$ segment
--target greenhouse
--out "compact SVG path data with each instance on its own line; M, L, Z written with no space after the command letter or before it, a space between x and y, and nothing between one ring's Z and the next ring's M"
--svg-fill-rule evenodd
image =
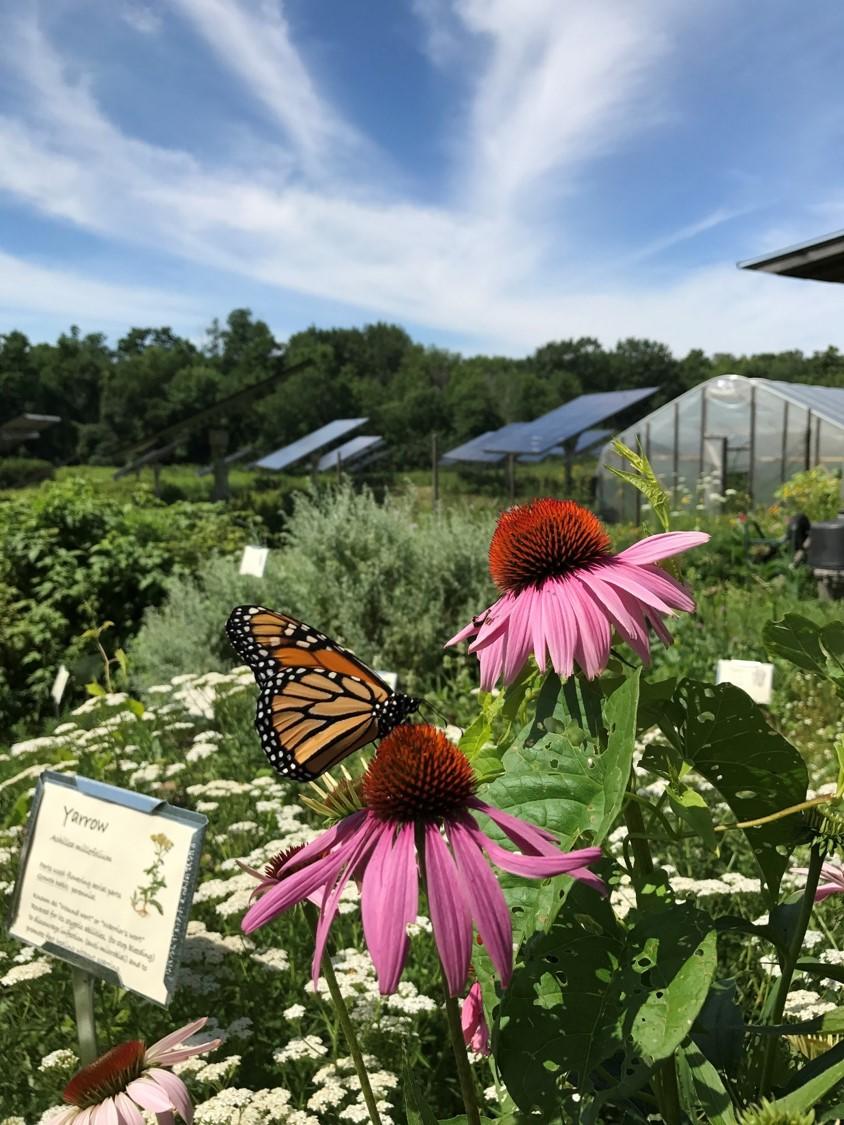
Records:
M717 509L726 495L746 494L748 506L771 503L779 486L797 472L821 465L840 475L844 458L844 389L777 381L729 374L711 378L649 414L618 435L626 445L644 450L661 481L671 490L673 506ZM609 469L623 466L609 443L602 450L598 469L597 502L602 516L609 521L639 521L642 499L640 492L625 486Z

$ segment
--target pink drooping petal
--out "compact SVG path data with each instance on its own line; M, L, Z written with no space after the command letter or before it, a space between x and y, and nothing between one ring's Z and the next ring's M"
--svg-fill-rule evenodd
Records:
M124 1092L119 1092L114 1098L116 1106L121 1117L121 1125L144 1125L144 1118L137 1106Z
M632 545L614 557L639 565L654 563L705 543L710 539L709 534L701 532L667 532L650 536Z
M621 596L621 592L602 580L598 572L591 572L587 580L581 580L581 589L611 620L622 639L631 645L641 657L643 649L646 659L648 651L648 635L641 613L637 615L632 612Z
M164 1111L156 1114L157 1125L175 1125L175 1117L173 1112L169 1111Z
M460 820L448 820L447 828L462 885L463 895L470 909L476 928L505 987L509 985L512 974L512 926L509 910L499 883L485 859L473 835ZM467 816L464 821L480 836L479 829Z
M469 646L468 652L476 652L486 647L503 634L508 628L510 615L514 605L514 595L508 593L502 597L487 610L476 636Z
M560 874L578 872L599 859L602 853L600 848L589 848L568 852L558 851L557 856L545 855L535 855L531 856L512 852L502 847L484 835L476 825L474 831L479 846L483 847L492 862L503 870L513 874L536 878L546 878Z
M680 610L686 612L693 612L695 608L695 603L687 587L665 571L659 565L643 565L638 568L640 576L647 582L650 588L658 594L674 610Z
M107 1097L97 1106L92 1108L91 1121L97 1125L120 1125L118 1112L112 1097Z
M645 608L652 608L667 614L671 612L672 607L657 594L649 581L649 576L642 568L620 562L613 557L601 564L599 568L600 577L605 581L637 598Z
M155 1112L167 1111L172 1109L172 1103L169 1097L161 1087L154 1081L142 1075L128 1084L125 1092L142 1108Z
M565 594L558 593L558 598L567 596L572 607L578 624L577 640L575 648L575 658L589 679L594 679L606 666L609 656L611 637L611 630L605 612L598 607L583 587L584 585L577 574L571 574L564 587Z
M817 890L814 897L814 902L821 902L832 895L844 892L844 888L837 884L826 883L818 886Z
M673 637L665 625L661 616L655 612L647 612L645 616L661 643L669 648L673 643Z
M347 859L338 874L337 881L323 902L316 930L312 967L312 982L316 990L331 925L338 909L341 895L347 883L357 868L366 858L382 832L389 827L370 817L359 831L346 845Z
M451 997L462 992L467 977L471 954L472 932L471 916L460 891L460 883L454 861L435 824L425 826L425 851L426 885L433 931Z
M461 1028L466 1046L471 1050L479 1054L490 1055L489 1031L485 1016L483 1005L482 993L480 984L476 981L471 987L461 1006Z
M167 1070L159 1068L152 1068L148 1073L155 1079L169 1097L172 1105L186 1123L191 1125L193 1118L193 1106L185 1083L176 1075Z
M250 907L241 921L241 927L244 933L250 933L262 926L291 906L306 899L319 888L332 885L338 873L347 861L349 853L354 849L356 837L354 836L341 847L328 856L316 861L306 868L298 871L283 879ZM365 829L358 828L358 833L365 832Z
M480 690L485 691L491 691L503 673L504 656L506 636L506 632L502 632L490 645L481 650L478 655L480 667Z
M182 1046L185 1041L202 1029L207 1022L207 1017L202 1017L187 1024L164 1037L150 1046L145 1052L144 1061L148 1064L160 1064L163 1054L172 1048ZM195 1051L206 1048L203 1047L193 1047Z
M473 637L477 634L479 627L472 621L452 637L444 643L444 647L448 647L456 644Z
M552 665L556 673L563 678L568 678L573 672L578 630L577 621L565 588L565 581L558 579L550 579L543 585L542 592L544 596L542 606Z
M407 925L415 919L418 913L418 878L413 823L408 823L400 827L394 841L392 830L382 835L367 865L363 879L361 911L365 937L378 977L380 994L387 995L395 991L404 966L409 948Z
M635 621L637 630L624 638L646 665L650 663L650 640L647 623L641 602L625 590L616 589L617 596L627 612L631 620ZM615 589L608 583L603 583L604 588Z
M467 803L471 807L483 813L499 827L523 852L555 855L559 853L559 844L556 837L548 830L523 820L498 808L488 804L473 796Z
M301 868L315 857L320 857L342 843L357 830L368 814L362 810L348 816L313 840L289 858L282 868L285 879L291 873Z
M528 589L521 592L515 597L507 630L504 663L504 682L507 686L514 681L525 666L531 652L531 635L530 616L533 605L533 591Z
M546 656L548 649L548 643L544 608L546 599L542 589L533 591L533 603L529 620L529 625L531 637L530 642L536 662L540 672L544 673L546 666Z

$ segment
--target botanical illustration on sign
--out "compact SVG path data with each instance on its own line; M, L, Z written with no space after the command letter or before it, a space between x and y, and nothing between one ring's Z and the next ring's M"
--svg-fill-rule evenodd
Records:
M163 913L162 905L157 901L156 895L166 887L167 883L162 873L164 858L173 846L173 842L163 833L155 833L150 838L155 848L153 860L143 873L146 877L146 881L142 882L133 893L130 901L133 908L140 916L147 916L150 905L159 911L159 915Z

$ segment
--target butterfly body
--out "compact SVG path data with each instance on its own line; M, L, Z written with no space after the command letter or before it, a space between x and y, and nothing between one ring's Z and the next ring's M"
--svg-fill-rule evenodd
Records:
M311 780L350 754L386 734L419 708L419 700L392 690L375 672L319 631L291 617L257 606L243 606L233 609L226 626L228 637L237 654L250 666L261 689L256 716L256 727L267 759L282 776L299 781Z

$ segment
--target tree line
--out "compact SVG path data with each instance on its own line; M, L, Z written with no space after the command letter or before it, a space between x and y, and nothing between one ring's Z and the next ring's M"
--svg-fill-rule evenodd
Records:
M222 325L215 319L199 344L164 328L133 328L112 347L102 333L81 334L75 326L53 343L31 343L20 330L0 334L0 422L27 411L61 415L62 421L20 451L58 463L121 464L126 448L230 394L304 360L308 363L283 378L272 392L228 420L231 450L249 445L258 457L338 417L368 416L365 431L384 436L393 468L408 468L428 463L431 432L439 433L441 450L509 422L528 420L581 393L651 386L660 388L650 405L657 406L709 377L727 372L844 387L844 356L834 347L807 356L798 351L738 356L722 353L709 356L697 348L678 358L663 343L630 337L607 349L590 336L547 343L525 358L460 354L414 342L401 327L383 322L352 329L306 329L281 342L249 309L235 309ZM207 431L202 427L189 435L176 453L176 459L207 461Z

